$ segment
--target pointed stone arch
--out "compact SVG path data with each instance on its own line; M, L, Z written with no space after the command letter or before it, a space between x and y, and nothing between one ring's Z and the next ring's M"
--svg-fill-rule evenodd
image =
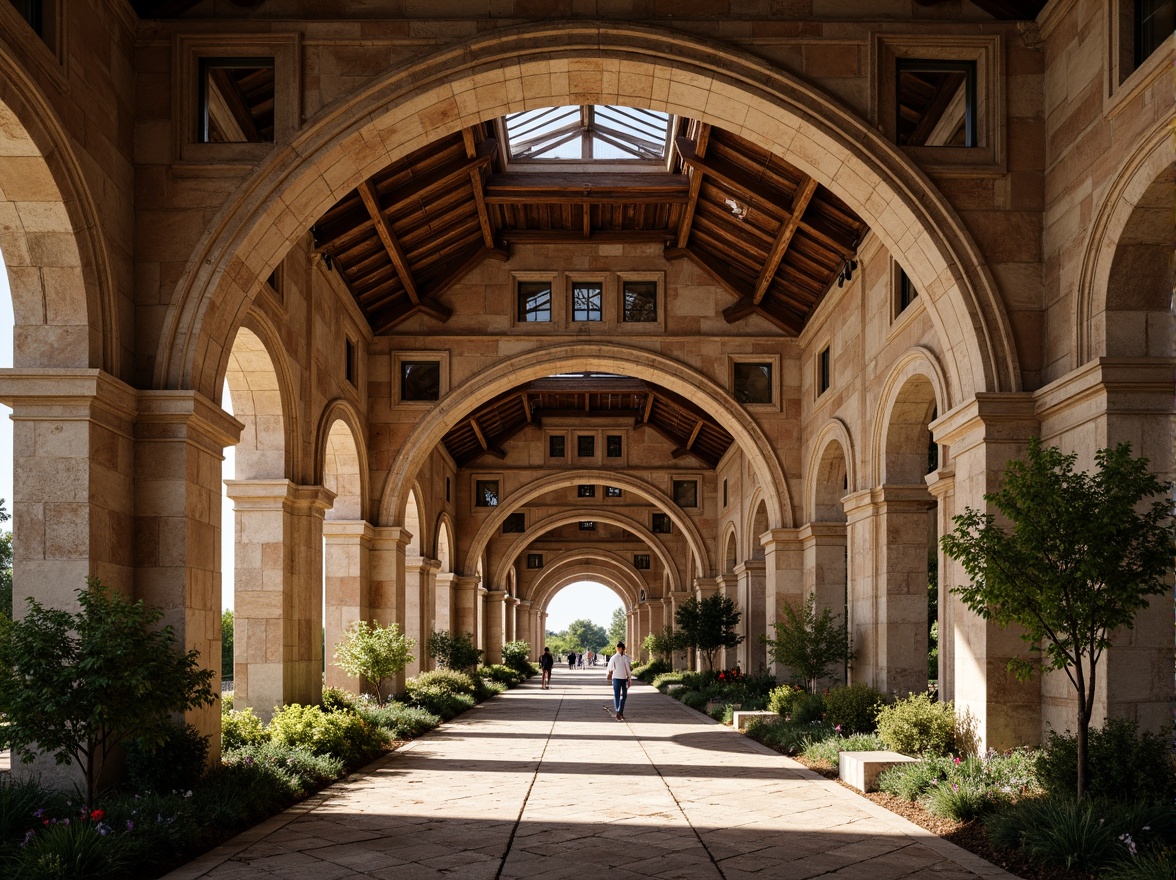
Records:
M540 23L480 36L409 61L323 110L286 145L275 149L221 212L195 250L173 296L156 356L157 387L188 387L210 394L227 354L222 340L248 310L249 301L279 259L316 219L368 176L416 149L477 122L527 108L583 103L632 104L696 117L757 143L821 181L862 217L919 288L939 339L958 340L949 353L949 374L961 400L978 391L1019 390L1020 368L1007 316L990 272L958 216L918 168L869 124L820 91L756 57L677 32L613 23L571 21L560 24Z
M466 560L479 559L492 539L498 532L509 515L535 499L553 491L585 483L596 483L607 479L608 484L631 492L645 499L670 516L672 522L686 538L701 571L709 572L711 568L705 542L693 521L666 493L650 483L623 472L579 469L557 473L536 481L500 500L500 504L481 526L472 543ZM471 569L467 560L466 572Z

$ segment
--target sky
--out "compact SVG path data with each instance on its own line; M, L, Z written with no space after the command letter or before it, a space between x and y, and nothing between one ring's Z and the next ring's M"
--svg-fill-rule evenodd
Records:
M577 582L561 590L551 602L549 607L548 630L563 631L573 620L585 618L608 629L615 608L623 607L621 601L612 591L600 584L588 582ZM13 434L10 408L0 404L0 496L4 501L6 511L11 515L13 491ZM224 574L221 604L227 609L233 609L232 573L234 566L234 520L232 504L222 492L222 570ZM0 257L0 367L11 367L13 363L13 312L7 273ZM225 460L222 471L224 479L231 479L235 471L234 449L225 450ZM232 409L226 385L221 407L231 413ZM10 522L0 527L10 531Z

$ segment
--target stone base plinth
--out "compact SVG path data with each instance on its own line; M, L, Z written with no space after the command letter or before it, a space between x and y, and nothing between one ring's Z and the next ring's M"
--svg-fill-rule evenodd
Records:
M845 783L863 792L875 791L877 779L881 772L890 767L906 763L913 763L919 760L891 751L867 751L863 752L842 752L839 757L839 778Z
M733 728L740 731L745 729L753 718L780 718L779 713L770 711L738 711L733 713Z

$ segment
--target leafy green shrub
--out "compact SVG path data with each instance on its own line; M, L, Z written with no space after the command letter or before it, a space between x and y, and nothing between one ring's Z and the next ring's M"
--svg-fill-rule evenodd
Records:
M783 716L790 715L793 702L803 696L805 692L802 688L791 685L783 684L771 690L768 696L768 709Z
M477 670L478 676L488 679L503 685L508 688L519 682L519 674L512 668L508 666L499 664L479 666Z
M633 668L633 676L639 680L649 683L659 676L672 671L672 666L664 660L657 658L648 663Z
M421 688L435 689L448 694L462 694L473 696L477 690L477 683L471 674L450 669L439 669L432 671L424 672L413 678L409 679L406 685L406 693L411 698L415 690Z
M709 698L706 694L700 691L692 690L685 690L680 695L675 693L675 697L684 704L698 711L704 711Z
M473 644L472 636L467 633L450 633L442 631L434 631L427 640L426 649L429 656L435 659L442 668L451 670L466 671L476 668L480 661L483 652Z
M251 707L243 710L231 710L222 714L222 725L221 742L223 751L231 751L245 746L258 744L269 740L270 736L261 720L253 712Z
M409 692L408 697L410 704L424 710L445 720L449 720L475 706L476 702L474 695L462 693L454 693L437 685L424 685L415 687Z
M297 775L281 764L249 760L245 754L236 762L231 757L241 753L239 751L227 754L220 766L211 768L195 797L202 816L215 826L230 828L252 824L291 804L307 793L307 789Z
M953 702L933 703L928 693L919 693L881 708L877 717L877 733L890 749L908 755L926 754L935 755L949 754L956 749L957 722Z
M361 703L360 699L354 694L342 689L333 687L325 687L322 691L321 703L323 710L327 712L346 711L356 711Z
M6 840L18 839L29 827L30 820L35 810L55 806L60 799L57 794L43 788L36 779L27 777L16 778L11 774L2 774L0 778L0 848Z
M137 739L131 742L126 752L126 766L128 781L136 790L163 793L194 788L204 772L209 748L208 737L201 735L193 725L173 722L160 745L156 747Z
M663 693L666 693L671 686L682 685L685 672L667 672L656 675L651 681L652 686Z
M863 683L855 683L848 686L831 688L824 696L826 720L844 735L873 733L877 728L877 712L886 702L886 695Z
M842 751L870 751L881 750L885 748L880 738L872 734L860 734L849 737L835 736L824 739L810 741L803 750L802 754L807 760L823 762L831 766L835 770L839 768L839 756Z
M753 719L745 731L748 736L757 741L790 755L800 755L810 742L823 740L835 735L831 728L820 722L804 724L772 719Z
M1171 799L1176 793L1176 769L1167 743L1162 735L1140 731L1135 723L1127 719L1109 719L1102 728L1089 730L1088 755L1090 778L1087 794L1094 797L1148 802ZM1077 741L1075 735L1052 733L1037 761L1037 774L1042 786L1052 795L1074 796L1077 788Z
M933 785L927 794L924 802L928 812L934 815L962 822L971 821L990 811L999 800L992 791L979 782L970 780L964 780L957 782L945 782Z
M532 675L531 666L528 660L531 649L529 642L521 640L517 640L506 643L502 648L503 664L525 677Z
M350 712L324 713L320 707L291 704L280 709L272 718L268 728L272 742L293 747L300 746L317 755L329 755L340 759L347 765L354 765L381 753L387 742L386 730L368 724L358 714Z
M293 746L279 742L270 742L242 748L225 754L221 762L228 766L256 763L279 771L283 774L296 780L302 793L312 792L332 782L343 774L345 768L343 760L333 755L316 753L304 746Z
M437 726L441 719L436 715L417 707L394 701L379 707L360 707L358 712L367 722L385 729L394 740L405 740L412 739Z

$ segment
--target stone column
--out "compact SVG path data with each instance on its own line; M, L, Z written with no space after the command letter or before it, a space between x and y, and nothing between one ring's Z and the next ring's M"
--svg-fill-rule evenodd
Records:
M505 641L509 642L517 639L517 631L518 627L517 614L519 603L518 599L508 595L505 601Z
M440 562L423 556L408 556L405 560L405 586L404 597L405 613L404 634L415 642L411 652L415 659L406 666L405 677L412 677L427 668L426 645L432 629L432 610L433 578L440 567Z
M716 592L732 600L742 613L737 633L745 637L744 642L732 649L723 648L716 654L715 665L724 669L733 667L737 662L741 665L743 669L748 669L745 656L748 615L747 608L739 592L739 579L733 571L715 578L718 584Z
M235 631L235 703L240 707L253 707L257 715L268 721L274 708L290 703L317 704L321 698L322 664L322 518L334 495L319 486L298 486L287 480L258 479L224 481L236 513Z
M766 560L753 558L740 563L734 570L737 581L738 603L743 612L740 624L744 640L735 651L744 672L753 673L767 667L766 647L760 639L766 634Z
M327 686L340 688L358 694L364 685L357 676L350 676L333 663L334 648L341 640L347 629L359 620L371 620L369 603L370 549L375 530L367 521L344 520L327 520L323 526L325 549L324 580L326 596L326 613L324 622L326 661L325 678Z
M374 527L369 555L370 562L369 603L371 618L384 627L394 623L404 632L405 626L406 549L413 536L404 527ZM391 693L402 693L406 676L402 672L390 682Z
M502 662L502 650L506 628L507 601L508 595L505 590L489 590L484 592L486 623L485 664L497 664Z
M526 641L530 646L530 658L537 659L537 640L535 636L535 613L531 600L518 600L516 639ZM539 647L538 653L542 653Z
M1031 658L1015 627L1003 629L965 609L948 591L951 586L967 583L967 575L956 562L941 557L939 579L942 589L941 612L951 620L952 682L948 686L959 712L969 712L977 719L980 747L1004 749L1020 744L1037 742L1041 734L1041 685L1037 680L1018 682L1006 668L1010 658ZM991 509L982 496L997 487L1008 461L1022 456L1037 426L1032 394L982 394L946 414L930 425L936 442L948 446L948 455L941 456L941 467L954 467L954 483L941 499L948 501L953 515L968 506L987 512Z
M817 613L828 607L838 620L846 621L848 612L846 538L846 524L838 522L812 522L802 527L799 531L804 557L803 572L805 597L814 596ZM826 687L847 681L847 669L839 665L829 678L818 680L818 687Z
M546 625L548 618L548 613L545 611L539 611L536 616L537 636L537 641L536 656L541 655L546 644L545 639L546 629Z
M671 591L663 601L668 603L666 610L668 618L672 626L677 630L676 613L677 608L690 597L690 593L685 591L675 593ZM675 669L691 669L691 653L688 648L675 653L671 661Z
M199 650L202 663L219 673L221 650L221 509L223 448L238 441L243 426L211 401L191 391L139 391L135 433L135 532L136 596L165 612L165 621L175 626L181 645ZM210 738L209 762L219 761L220 704L186 713L186 720ZM16 468L18 475L24 467L18 461Z
M773 529L760 538L764 548L765 610L764 630L775 635L774 625L781 617L782 603L788 602L798 606L803 596L803 549L798 529ZM785 674L785 668L766 657L770 672L782 679Z
M480 600L479 591L480 578L473 576L454 577L454 582L456 601L452 632L468 634L477 646L481 640L478 633L479 620L480 616L478 606Z

